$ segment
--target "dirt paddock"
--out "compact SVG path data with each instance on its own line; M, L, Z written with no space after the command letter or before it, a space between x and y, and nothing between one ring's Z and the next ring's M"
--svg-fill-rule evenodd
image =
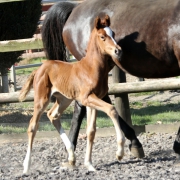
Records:
M23 169L23 160L26 153L27 143L26 141L18 142L10 142L0 144L0 180L27 180L36 179L43 180L47 179L67 180L126 180L130 179L143 180L147 179L158 180L179 180L180 170L180 166L174 166L175 159L175 155L172 149L173 142L175 137L175 133L145 133L138 136L138 137L143 145L146 156L142 159L138 159L131 156L128 149L129 140L126 140L125 151L125 156L119 163L115 158L115 154L117 146L115 136L101 137L97 137L94 144L92 157L94 166L98 170L95 172L90 172L85 169L83 165L86 145L86 139L78 139L78 143L76 151L76 161L77 169L65 170L61 168L61 164L65 159L66 156L64 146L60 140L60 138L43 139L43 140L36 139L33 148L31 168L29 175L22 175ZM4 138L2 134L0 138Z

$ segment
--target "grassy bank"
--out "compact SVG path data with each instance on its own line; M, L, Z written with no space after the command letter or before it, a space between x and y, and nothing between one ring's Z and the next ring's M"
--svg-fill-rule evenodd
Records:
M164 124L169 124L175 122L180 122L180 118L179 120L180 115L179 108L180 104L178 103L166 103L168 104L161 103L157 101L150 101L148 102L136 102L130 103L131 117L133 125ZM16 127L14 123L11 124L1 123L0 128L0 133L22 133L27 131L27 129L28 123L25 123L25 126L18 125L18 127ZM98 112L97 125L98 128L108 127L112 127L113 125L112 121L107 117L107 115L101 112ZM64 128L65 129L69 129L70 127L73 110L73 106L69 106L65 111L61 121ZM48 120L40 124L39 129L39 131L52 131L56 129L50 124ZM32 108L33 104L33 103L28 102L30 103L25 102L27 103L19 103L19 107L17 108ZM81 128L86 128L86 119L84 119ZM23 115L25 116L23 117L28 116L28 119L30 119L32 115ZM48 108L52 107L50 105Z

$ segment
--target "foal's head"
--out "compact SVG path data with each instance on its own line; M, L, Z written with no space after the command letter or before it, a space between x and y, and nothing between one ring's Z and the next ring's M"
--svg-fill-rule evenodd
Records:
M94 30L96 34L96 41L99 47L102 54L110 56L116 65L121 68L121 63L120 65L119 61L122 55L122 51L120 47L116 42L113 37L114 33L113 32L109 26L110 26L110 18L107 14L104 19L101 19L98 17L95 19Z

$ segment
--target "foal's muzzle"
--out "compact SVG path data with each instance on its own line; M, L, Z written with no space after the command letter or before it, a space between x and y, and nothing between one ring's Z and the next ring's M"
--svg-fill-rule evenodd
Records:
M122 50L118 44L117 47L115 49L115 53L118 59L119 58L120 59L122 55Z
M121 63L120 65L120 61L122 56L122 50L120 46L118 45L117 45L114 51L116 57L113 58L114 63L120 68L122 68Z

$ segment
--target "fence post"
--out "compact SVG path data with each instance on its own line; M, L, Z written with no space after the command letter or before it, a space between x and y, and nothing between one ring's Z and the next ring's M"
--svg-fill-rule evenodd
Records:
M128 95L127 93L125 93L121 94L115 95L115 105L116 109L123 120L131 126L132 126L131 116L129 104ZM116 66L115 66L112 71L113 79L113 83L121 83L126 82L126 78L125 73Z
M2 93L2 76L0 74L0 93Z
M8 80L8 76L9 75L5 74L1 76L2 78L2 83L1 81L2 85L2 93L8 93L9 91L9 85Z
M16 76L15 67L16 66L12 65L10 71L10 77L12 85L11 88L12 86L11 91L14 92L16 91Z

